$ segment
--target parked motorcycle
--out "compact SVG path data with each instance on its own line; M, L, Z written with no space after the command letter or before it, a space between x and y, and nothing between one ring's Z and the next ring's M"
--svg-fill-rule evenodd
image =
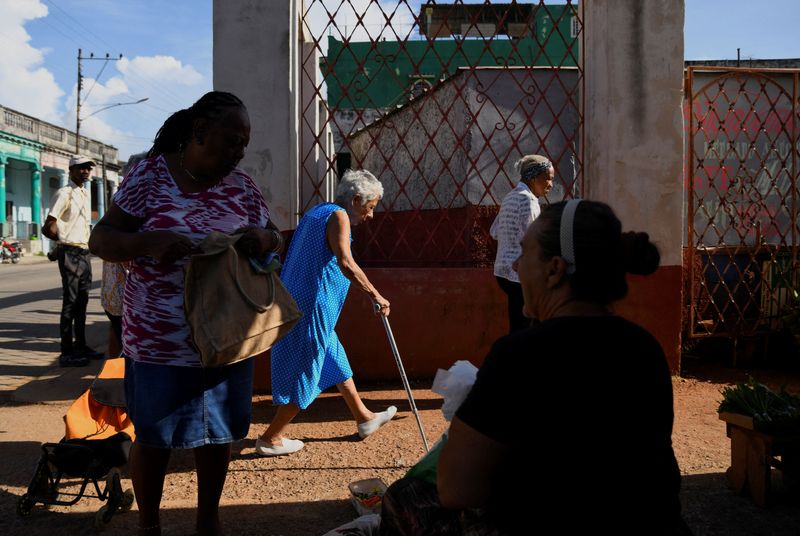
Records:
M19 263L21 255L21 246L19 241L8 242L5 238L1 238L2 242L2 246L0 249L0 263L6 263L9 261L14 264Z

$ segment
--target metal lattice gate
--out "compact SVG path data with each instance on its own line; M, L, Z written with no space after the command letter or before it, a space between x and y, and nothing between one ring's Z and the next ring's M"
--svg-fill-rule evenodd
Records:
M798 81L800 69L736 69L716 67L689 67L687 71L687 125L688 129L687 170L688 217L687 222L687 305L685 333L690 339L719 336L733 339L773 331L779 328L785 307L791 303L797 284L798 207Z
M486 233L501 199L519 180L512 164L524 154L539 153L551 157L558 173L549 201L573 197L583 189L583 71L580 51L583 45L583 27L577 3L547 5L542 2L493 4L485 3L355 0L306 0L302 15L301 102L300 214L320 202L332 200L336 180L347 167L370 169L384 184L385 193L373 223L353 231L359 235L354 244L360 263L377 266L481 266L490 264L494 248Z

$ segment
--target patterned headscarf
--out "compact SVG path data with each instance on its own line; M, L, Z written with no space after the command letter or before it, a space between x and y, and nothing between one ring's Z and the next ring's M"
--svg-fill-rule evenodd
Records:
M547 172L552 166L551 161L541 156L541 160L529 162L526 162L522 167L520 174L522 180L526 181Z

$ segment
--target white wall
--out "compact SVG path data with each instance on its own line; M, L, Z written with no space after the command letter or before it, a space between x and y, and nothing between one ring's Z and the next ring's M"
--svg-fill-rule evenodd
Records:
M298 207L297 118L299 94L298 87L298 46L290 45L298 42L297 30L299 21L298 4L301 0L213 0L214 33L214 89L233 92L244 101L248 109L251 122L251 141L241 166L252 176L262 189L276 224L283 230L296 226Z
M662 250L662 265L681 265L683 198L683 139L682 92L684 61L683 38L684 0L614 0L588 0L582 4L584 14L586 95L585 99L586 197L610 203L622 221L624 230L647 231Z

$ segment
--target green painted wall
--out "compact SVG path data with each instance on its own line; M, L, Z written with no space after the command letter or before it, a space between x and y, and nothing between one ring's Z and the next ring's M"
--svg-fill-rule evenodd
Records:
M40 161L43 144L2 131L0 131L0 161L6 162L3 168L4 176L0 177L0 221L11 221L15 224L11 233L20 238L28 238L26 227L19 227L18 222L34 222L41 225L41 214L42 210ZM6 206L7 200L14 204L12 213L8 213Z
M491 39L444 39L342 43L332 36L328 37L328 55L319 62L327 90L328 103L331 108L346 109L385 108L406 103L412 83L422 78L435 85L438 81L456 72L459 67L478 66L575 66L579 55L577 38L571 38L572 18L564 6L548 6L548 10L539 10L536 14L536 36L514 39L498 36ZM553 29L556 22L558 30Z
M0 153L1 153L8 157L20 160L40 162L40 149L44 147L37 148L19 144L0 138ZM10 137L13 136L3 132L2 135ZM37 142L31 142L26 140L28 144L33 144Z

